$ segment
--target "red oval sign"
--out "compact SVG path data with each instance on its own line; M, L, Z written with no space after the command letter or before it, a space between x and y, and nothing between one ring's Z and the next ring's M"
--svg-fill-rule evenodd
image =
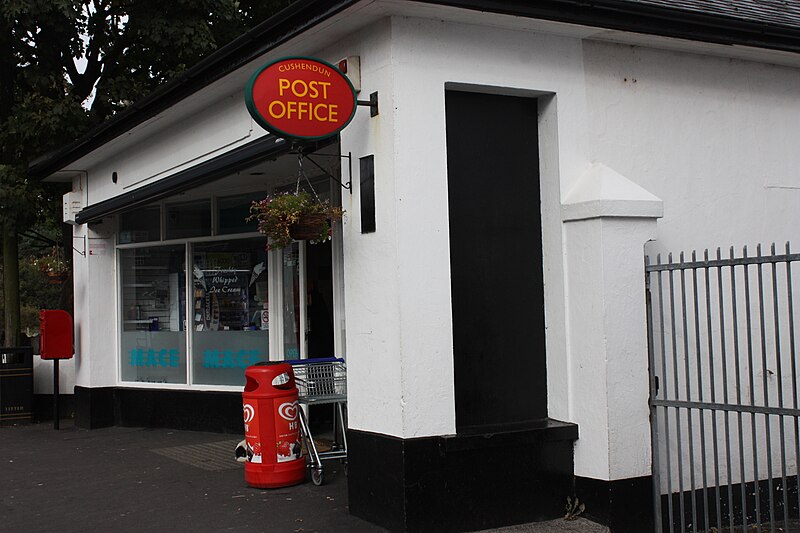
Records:
M246 105L251 115L258 124L268 131L288 138L317 139L328 137L339 132L352 120L356 109L356 95L350 80L334 66L319 60L301 57L279 59L262 67L249 80L246 91Z

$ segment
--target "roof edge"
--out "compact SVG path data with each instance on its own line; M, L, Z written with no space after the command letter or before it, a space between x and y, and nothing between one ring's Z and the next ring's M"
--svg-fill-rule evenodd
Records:
M628 0L540 0L536 2L520 0L415 0L425 3L553 21L615 30L686 39L717 44L750 46L765 49L800 53L800 27L753 21L721 14L707 13Z

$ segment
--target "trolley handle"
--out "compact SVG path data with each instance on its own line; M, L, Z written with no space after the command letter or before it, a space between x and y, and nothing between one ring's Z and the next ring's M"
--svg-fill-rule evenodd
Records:
M300 359L288 360L282 361L291 365L301 365L321 363L332 363L336 362L340 363L344 363L346 361L342 358L332 357L325 358Z

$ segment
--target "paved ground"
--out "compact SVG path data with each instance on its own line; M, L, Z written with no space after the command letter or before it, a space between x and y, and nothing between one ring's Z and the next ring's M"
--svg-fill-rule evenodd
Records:
M244 481L242 464L233 460L233 448L239 439L231 435L183 431L116 427L89 431L75 428L70 421L63 421L59 432L49 424L0 428L0 531L6 532L169 531L221 532L225 531L314 532L378 533L384 530L350 515L347 509L346 476L337 461L326 464L326 484L318 488L310 483L282 489L262 490L249 488ZM494 530L507 532L556 533L567 531L601 533L606 529L584 520L570 522L559 521Z

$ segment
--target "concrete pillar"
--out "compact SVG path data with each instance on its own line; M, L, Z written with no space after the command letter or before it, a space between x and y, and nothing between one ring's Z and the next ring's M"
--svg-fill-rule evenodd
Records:
M75 281L74 305L75 383L76 425L85 428L93 428L113 425L113 412L112 391L116 383L119 360L116 356L118 332L115 290L115 255L113 219L107 218L100 223L76 226L73 235L73 273Z
M581 435L575 446L576 494L597 517L610 525L638 508L620 493L644 500L645 508L640 519L649 520L651 454L648 397L648 366L645 305L644 244L656 236L656 219L664 215L662 201L615 171L600 164L594 164L578 181L562 205L565 238L569 359L569 420L578 424Z

